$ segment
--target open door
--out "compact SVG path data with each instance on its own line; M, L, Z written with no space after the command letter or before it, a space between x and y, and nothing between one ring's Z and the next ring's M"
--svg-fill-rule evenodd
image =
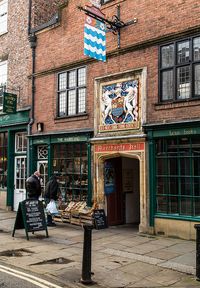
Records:
M110 226L115 225L119 225L124 223L124 219L123 210L124 202L122 190L122 162L120 157L111 159L105 161L104 170L105 171L104 176L104 187L107 200L107 213L108 225Z
M139 160L137 159L126 157L119 157L106 160L104 164L104 191L107 202L107 217L109 226L115 225L128 224L139 225L140 221L140 187L139 164Z

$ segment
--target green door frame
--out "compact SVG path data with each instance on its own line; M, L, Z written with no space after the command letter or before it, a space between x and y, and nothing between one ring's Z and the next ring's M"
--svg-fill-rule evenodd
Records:
M156 201L156 171L155 148L155 140L159 138L168 138L176 136L185 136L200 135L200 121L197 121L193 122L184 122L178 123L160 124L156 125L148 124L143 126L145 129L147 133L148 143L149 157L149 201L150 199L149 212L150 217L149 220L149 224L150 226L154 226L154 218L156 205L155 201Z
M91 144L89 143L90 137L91 139L90 133L84 133L78 134L61 134L45 136L29 136L30 141L28 142L30 143L29 152L30 157L29 160L30 174L34 172L37 167L37 150L36 150L38 145L48 145L48 176L49 178L52 173L52 144L71 143L76 143L83 142L87 143L88 166L88 197L87 204L90 208L92 204L92 197L91 166Z

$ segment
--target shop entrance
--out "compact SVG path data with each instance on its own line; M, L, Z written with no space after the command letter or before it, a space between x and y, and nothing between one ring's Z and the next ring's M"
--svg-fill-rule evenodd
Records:
M106 196L108 224L109 226L127 224L140 224L140 193L139 189L140 185L139 172L139 160L134 158L122 157L119 157L106 160L104 164L104 192Z

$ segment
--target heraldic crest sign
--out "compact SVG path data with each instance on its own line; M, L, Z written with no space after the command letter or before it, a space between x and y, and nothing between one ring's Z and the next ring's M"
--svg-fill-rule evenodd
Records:
M104 131L115 130L136 129L138 128L139 120L138 94L139 80L133 80L129 81L119 82L109 85L102 86L100 101L101 106L100 125L99 130L103 132Z

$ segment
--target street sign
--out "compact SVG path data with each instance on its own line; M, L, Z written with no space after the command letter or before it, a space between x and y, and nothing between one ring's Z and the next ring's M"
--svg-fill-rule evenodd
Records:
M3 112L8 114L12 114L16 113L17 99L17 95L15 94L4 92L3 95Z

